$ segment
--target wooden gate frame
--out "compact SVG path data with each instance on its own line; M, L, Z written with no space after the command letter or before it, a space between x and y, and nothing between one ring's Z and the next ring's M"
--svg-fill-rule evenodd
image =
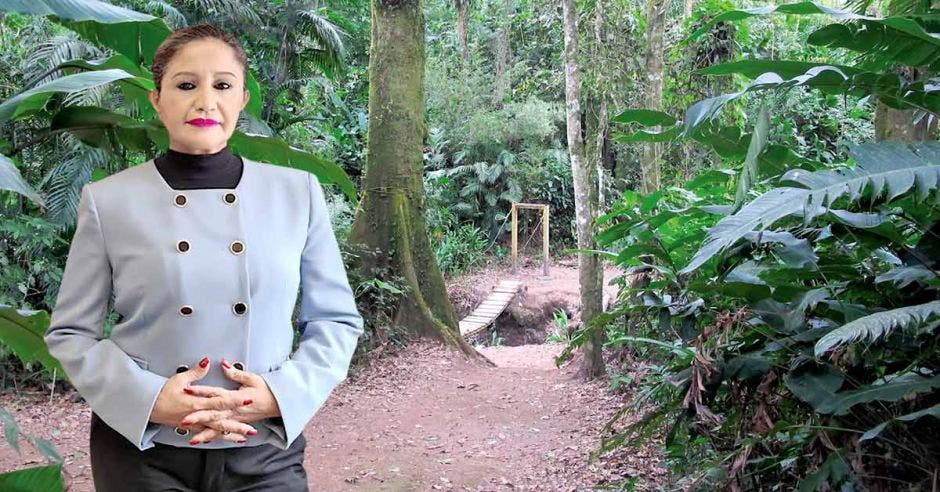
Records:
M543 243L543 278L549 278L549 204L541 204L512 202L511 207L511 217L512 221L511 242L512 273L516 273L518 266L518 209L533 209L542 211Z

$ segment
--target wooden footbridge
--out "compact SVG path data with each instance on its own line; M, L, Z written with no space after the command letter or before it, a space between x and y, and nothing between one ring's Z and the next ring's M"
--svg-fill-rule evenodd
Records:
M477 308L469 315L459 322L460 331L461 335L465 336L470 335L491 325L502 312L516 294L521 286L522 282L517 280L503 280Z

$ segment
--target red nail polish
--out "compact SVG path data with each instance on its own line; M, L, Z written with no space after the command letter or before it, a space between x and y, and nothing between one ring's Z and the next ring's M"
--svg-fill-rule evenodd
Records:
M248 441L245 439L243 439L235 442L240 443L244 443Z
M221 365L227 369L231 368L231 366L224 358L223 360L222 358Z
M209 443L210 441L209 440L205 440L205 441L202 442L204 443Z
M201 441L195 440L191 440L190 443L190 445L196 445Z
M194 393L194 391L192 389L188 388L184 388L183 390L186 394L193 395Z
M245 399L247 400L244 400L243 405L249 405L253 403L253 400L249 399Z
M181 426L188 426L192 424L190 421L186 420L185 420L181 422Z
M204 368L209 364L209 360L208 357L204 357L199 363L200 367Z
M247 435L256 435L257 433L257 431L255 430L251 430L247 432Z

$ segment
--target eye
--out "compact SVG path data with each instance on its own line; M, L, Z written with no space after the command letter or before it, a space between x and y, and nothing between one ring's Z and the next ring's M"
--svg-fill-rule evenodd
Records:
M220 82L217 86L217 88L223 89L227 89L231 87L231 84L229 84L226 82ZM220 85L224 85L226 87L219 87Z
M193 84L189 82L184 82L177 85L177 88L184 90L190 90L190 88L184 87L182 86L193 86Z

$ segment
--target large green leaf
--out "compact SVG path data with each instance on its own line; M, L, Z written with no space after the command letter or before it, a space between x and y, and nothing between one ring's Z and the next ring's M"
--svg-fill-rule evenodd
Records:
M765 73L772 72L784 78L793 78L804 74L815 67L829 66L834 67L848 76L856 75L860 71L852 67L837 65L797 61L762 59L750 59L718 64L698 70L702 75L717 75L740 74L752 80Z
M785 376L785 383L788 389L798 398L816 408L831 398L841 387L844 381L844 377L834 366L826 365L819 367L809 364L793 370Z
M940 67L940 38L934 33L926 32L920 21L938 21L939 15L893 18L890 25L883 21L875 21L863 20L848 24L831 24L812 33L807 39L809 44L820 46L827 46L847 49L861 54L867 67L882 70L889 70L893 64L897 63L913 67L926 66L935 71ZM894 26L905 27L900 29Z
M235 132L228 142L232 151L247 158L305 170L316 175L322 184L336 184L355 205L357 201L355 186L343 169L333 162L318 155L294 148L281 139L269 137L249 135L239 132Z
M791 170L784 175L783 180L800 184L806 188L781 187L770 190L749 203L736 213L722 218L708 233L705 240L688 265L679 272L688 273L698 268L711 258L732 245L751 232L765 229L786 216L802 216L805 224L824 212L838 199L844 196L854 202L860 198L864 190L870 189L873 197L885 196L889 201L913 190L918 198L923 199L931 192L940 200L940 193L936 192L940 179L940 143L935 142L911 144L896 142L876 142L855 146L849 150L857 163L856 167L832 171L817 171Z
M838 392L831 398L824 401L816 407L817 412L829 414L846 415L852 407L856 405L876 401L897 402L909 396L933 391L940 387L940 376L923 376L913 373L906 373L899 376L891 376L883 378L875 383L853 390Z
M872 314L852 321L830 332L818 341L815 346L815 353L818 358L832 349L842 345L864 341L872 342L882 337L886 337L895 329L905 329L915 327L923 324L933 317L940 316L940 301L934 301L923 304L904 307Z
M854 12L838 9L810 1L804 1L778 5L774 5L728 11L720 14L704 24L685 39L685 44L710 31L717 23L742 20L755 16L762 16L777 13L796 15L810 15L825 14L843 21L865 21L866 25L880 26L886 29L890 29L895 38L904 37L911 37L936 46L940 46L940 39L933 33L927 31L922 24L937 20L937 15L923 16L894 16L883 18L858 14Z
M21 310L5 305L0 304L0 342L8 346L19 359L24 362L37 361L51 373L55 369L58 377L66 380L67 376L60 364L49 352L44 339L44 335L49 323L49 315L46 311L38 310Z
M3 10L25 14L50 16L51 19L76 32L96 44L110 48L126 56L137 65L152 64L154 54L158 46L172 32L162 19L97 0L84 0L80 2L65 0L7 0L2 5Z
M658 126L656 125L669 126L673 125L677 122L674 117L661 111L645 109L628 109L612 118L610 122L629 123L639 123L645 126Z
M45 203L41 195L26 182L13 161L6 156L0 154L0 189L13 191L26 197L41 207L45 207Z
M937 404L930 407L914 412L887 420L865 432L858 440L861 441L872 439L878 436L883 430L896 421L913 421L926 416L930 416L935 418L940 419L940 404Z
M80 2L69 0L6 0L0 4L0 10L33 15L45 15L88 40L100 46L111 49L127 58L133 65L139 67L152 66L154 54L159 46L172 32L163 19L117 6L98 0L84 0ZM263 104L260 85L254 75L249 70L245 84L251 95L245 111L260 119ZM144 110L142 116L149 119L153 115Z
M95 87L112 82L122 80L137 84L144 88L152 86L152 82L147 79L135 76L120 69L108 69L100 71L87 72L63 76L41 85L32 88L8 99L0 104L0 122L25 117L42 109L54 93L70 93Z
M0 490L7 492L55 492L63 490L62 473L62 466L58 464L53 465L34 467L0 474Z
M762 104L759 110L754 132L752 136L739 178L735 196L734 209L736 211L744 201L747 193L753 185L756 180L758 173L758 157L762 152L767 143L769 127L769 112L766 104Z

